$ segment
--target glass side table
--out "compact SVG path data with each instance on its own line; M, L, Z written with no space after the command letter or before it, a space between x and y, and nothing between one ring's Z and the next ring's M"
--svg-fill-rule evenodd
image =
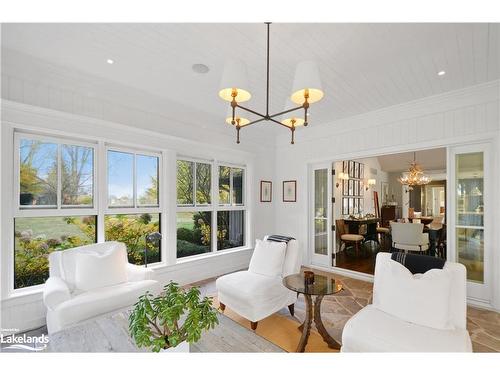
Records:
M313 320L318 331L330 348L335 349L340 349L340 344L331 337L325 328L321 319L321 314L320 309L322 300L325 295L331 295L340 292L343 288L341 283L337 281L332 277L315 274L313 283L308 285L305 281L304 275L302 273L286 276L283 280L283 285L291 290L304 295L306 306L306 315L304 323L298 328L303 331L296 352L304 352L306 346L308 341ZM316 297L313 305L312 296Z

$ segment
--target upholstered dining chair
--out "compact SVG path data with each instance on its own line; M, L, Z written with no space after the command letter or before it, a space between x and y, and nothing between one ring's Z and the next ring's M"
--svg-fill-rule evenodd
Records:
M428 233L423 233L424 224L420 223L401 223L391 222L392 246L393 249L401 250L407 252L427 253L429 249L429 237Z
M364 241L364 236L360 234L353 234L347 233L346 225L343 219L337 219L336 222L336 230L338 238L340 242L340 252L342 249L343 244L347 249L347 245L351 244L354 246L356 255L358 258L360 251L360 244Z

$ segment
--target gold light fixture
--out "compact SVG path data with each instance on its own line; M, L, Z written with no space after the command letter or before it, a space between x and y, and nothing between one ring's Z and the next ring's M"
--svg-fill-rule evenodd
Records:
M225 120L230 124L234 125L237 131L237 143L240 143L240 129L264 121L270 121L285 127L291 131L291 144L294 144L294 134L297 126L308 126L308 110L311 103L314 103L322 99L324 95L320 81L318 68L313 61L304 61L298 64L295 73L293 84L291 99L292 104L291 108L287 105L284 111L269 115L270 57L270 22L266 22L267 28L267 68L266 91L266 110L265 115L261 113L240 105L240 103L250 100L251 96L248 84L247 71L244 61L238 60L230 60L226 62L220 86L219 95L223 100L230 102L230 113ZM252 122L236 113L237 108L260 117ZM296 116L291 113L301 109L304 109L303 116ZM281 116L281 121L275 119Z
M344 172L340 172L338 175L336 185L336 186L338 189L340 185L340 181L347 180L349 179L349 174Z
M376 179L368 179L365 187L365 191L368 191L371 187L376 185Z
M401 175L398 179L401 184L409 186L409 190L413 190L413 186L427 185L426 184L430 183L432 179L429 176L425 175L423 170L420 165L417 164L416 159L416 152L414 152L414 160L410 165L409 170Z

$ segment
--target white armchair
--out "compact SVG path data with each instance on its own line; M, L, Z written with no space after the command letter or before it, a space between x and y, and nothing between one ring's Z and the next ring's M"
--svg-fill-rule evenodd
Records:
M297 299L297 294L284 286L282 282L283 277L300 272L301 262L301 256L297 240L290 240L286 246L283 264L279 275L273 277L253 272L249 270L236 272L231 274L225 275L217 279L216 284L220 306L223 311L227 305L230 309L251 322L251 328L255 330L259 321L288 306L290 314L294 315L294 304ZM254 250L251 263L257 255Z
M153 274L151 270L127 263L125 244L118 242L104 242L51 253L49 257L50 276L44 285L43 301L47 309L47 326L49 335L66 327L82 321L111 311L129 306L135 303L139 296L148 291L155 292L159 282L152 280ZM118 253L118 262L114 261L108 272L103 272L95 267L91 282L95 285L103 284L101 287L93 287L87 290L78 289L79 281L77 262L81 259L79 254L95 254L97 262L103 256L113 251ZM111 273L122 277L121 281L112 285Z
M446 262L442 270L449 273L446 286L432 278L416 277L417 284L396 282L392 279L394 270L390 254L386 253L377 254L374 280L373 303L366 306L349 319L344 328L342 335L342 352L472 352L471 340L466 327L466 270L462 264ZM422 294L420 290L414 288L423 281L429 283L431 292ZM436 327L436 316L442 317L443 327ZM395 307L391 314L383 310L387 305ZM411 306L405 306L404 296L408 296ZM408 311L403 317L394 315L397 311L399 316L401 311ZM413 289L404 286L415 285ZM415 317L419 320L418 325L415 321Z
M391 222L392 247L406 252L410 251L417 252L427 252L429 249L429 237L428 233L423 233L424 224L420 223L403 223Z

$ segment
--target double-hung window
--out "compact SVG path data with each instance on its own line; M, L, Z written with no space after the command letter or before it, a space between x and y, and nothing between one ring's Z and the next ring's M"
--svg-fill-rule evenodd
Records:
M177 160L177 258L180 258L244 246L245 242L245 222L244 189L244 168L218 165L212 161L192 160L186 158Z
M52 252L97 242L97 211L95 199L95 166L96 144L82 142L70 139L56 138L20 133L15 134L15 193L17 201L14 212L14 265L13 269L14 289L36 286L44 283L49 276L48 255Z
M108 147L106 151L107 199L104 220L104 233L106 241L119 241L125 243L127 247L128 257L130 263L141 265L161 262L161 243L146 243L145 236L154 232L160 232L161 227L160 222L161 218L160 199L160 170L161 154L152 153L113 147Z
M222 250L244 246L245 242L245 221L246 211L244 195L245 179L245 170L240 167L235 167L219 165L218 170L218 174L219 178L218 182L219 204L217 214L217 250Z

